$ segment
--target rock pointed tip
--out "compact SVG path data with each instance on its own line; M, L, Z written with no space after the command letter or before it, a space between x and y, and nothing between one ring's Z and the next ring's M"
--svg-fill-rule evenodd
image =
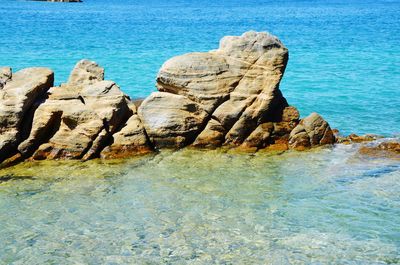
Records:
M68 84L75 85L86 85L95 83L104 80L104 73L105 71L103 67L99 66L99 64L94 61L92 61L87 59L83 59L78 62L77 62L72 71L68 80Z

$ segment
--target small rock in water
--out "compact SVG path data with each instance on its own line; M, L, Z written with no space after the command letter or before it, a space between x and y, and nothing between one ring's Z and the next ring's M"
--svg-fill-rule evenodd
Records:
M364 135L360 136L355 134L351 134L347 136L342 136L338 135L337 138L337 142L340 143L346 144L357 143L374 141L379 138L381 138L381 136L369 134Z
M373 146L363 146L359 149L359 153L363 155L365 155L373 157L384 157L395 158L400 159L400 142L394 141L390 141L386 142L383 142Z

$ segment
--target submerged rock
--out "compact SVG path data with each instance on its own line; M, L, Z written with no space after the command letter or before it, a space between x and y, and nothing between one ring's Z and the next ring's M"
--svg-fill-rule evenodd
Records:
M385 141L387 142L383 142L376 145L369 145L361 146L359 150L359 154L366 155L372 157L387 157L400 159L400 142L396 141Z
M222 39L217 50L200 53L192 53L174 57L164 63L157 76L157 90L145 99L131 101L114 82L104 80L104 69L94 62L87 60L79 61L71 72L68 82L58 87L53 87L53 72L45 68L27 68L12 75L10 68L1 68L0 79L5 86L0 91L0 161L11 164L26 158L37 159L66 159L117 158L149 152L159 148L179 148L190 145L197 147L218 147L223 146L255 150L262 148L277 150L297 149L335 143L335 138L329 124L315 112L301 121L298 110L288 104L279 87L288 59L288 49L274 36L268 33L248 32L240 36L229 36Z

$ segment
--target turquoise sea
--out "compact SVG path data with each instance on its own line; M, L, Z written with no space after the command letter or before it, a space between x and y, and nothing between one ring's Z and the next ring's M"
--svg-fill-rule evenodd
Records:
M372 133L389 135L400 134L400 1L394 0L377 1L361 0L233 0L227 1L195 0L84 0L84 4L61 4L7 0L1 0L0 11L0 65L11 65L15 70L31 66L48 66L55 70L57 83L65 81L74 64L82 58L89 58L96 61L106 68L106 77L117 82L126 93L133 97L145 97L155 90L155 76L162 63L172 56L194 51L206 51L217 48L220 38L226 35L239 35L248 30L268 31L279 37L290 50L290 60L281 88L290 103L298 107L304 117L313 111L319 112L335 127L346 133Z
M398 157L369 157L359 153L360 144L350 144L301 152L269 153L262 151L252 154L223 150L204 151L188 149L168 151L120 161L53 161L31 162L0 170L0 265L87 264L250 264L356 264L369 265L400 264L400 162ZM219 39L226 35L239 35L248 30L268 31L278 36L290 50L290 59L281 87L288 101L299 108L304 117L315 110L344 133L373 133L400 138L400 1L324 0L285 1L253 0L212 1L208 0L89 0L76 4L0 0L0 65L10 65L16 70L32 66L47 66L56 71L56 84L64 82L75 63L84 57L94 60L106 68L106 77L117 82L130 97L144 97L155 90L155 76L162 63L172 56L194 51L206 51L217 48Z

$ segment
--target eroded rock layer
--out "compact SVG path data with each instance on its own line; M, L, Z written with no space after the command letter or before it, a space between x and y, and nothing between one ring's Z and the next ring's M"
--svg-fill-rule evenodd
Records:
M87 60L80 61L74 68L67 83L53 88L53 72L45 68L28 68L13 74L10 67L0 67L0 161L15 161L28 158L35 159L64 159L119 158L148 152L160 148L179 148L190 145L197 147L211 147L228 146L254 149L267 148L287 149L292 148L299 149L334 143L335 138L329 125L321 116L315 113L302 120L296 108L289 105L278 88L288 60L288 50L276 37L266 33L248 32L240 36L223 37L219 49L208 52L187 54L175 57L164 63L157 77L158 90L142 101L131 101L113 81L104 81L104 69L94 62Z
M235 145L240 144L262 123L280 119L276 116L288 105L279 90L279 84L284 72L288 59L288 50L276 37L266 33L248 32L238 37L225 37L221 40L219 49L205 53L192 53L175 57L167 61L161 68L157 78L157 88L161 91L182 95L199 104L208 113L208 119L212 120L209 126L205 126L194 144L200 146L231 144Z
M12 156L17 152L17 147L30 130L31 115L43 99L43 97L46 92L53 84L54 78L54 74L50 69L44 68L27 68L13 74L11 79L5 79L5 85L0 91L0 161ZM6 75L10 76L11 72Z

